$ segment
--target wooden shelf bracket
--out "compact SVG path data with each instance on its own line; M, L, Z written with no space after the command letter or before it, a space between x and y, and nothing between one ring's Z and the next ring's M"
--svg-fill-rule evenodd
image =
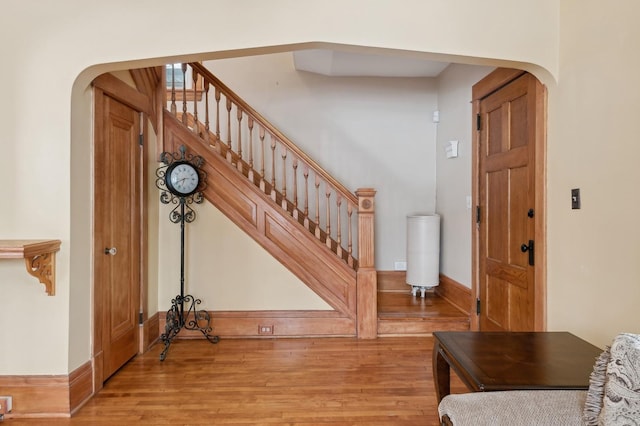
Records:
M55 295L55 254L60 248L61 240L0 240L0 259L7 259L24 258L26 266L27 272L38 279L40 283L44 284L46 293L51 296Z

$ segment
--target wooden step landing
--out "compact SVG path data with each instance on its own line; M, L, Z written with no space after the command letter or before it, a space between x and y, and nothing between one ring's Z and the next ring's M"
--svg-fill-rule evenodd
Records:
M416 335L428 335L435 331L460 331L469 330L470 321L468 314L462 311L432 291L426 293L426 297L413 296L409 289L405 292L392 291L378 291L378 336Z

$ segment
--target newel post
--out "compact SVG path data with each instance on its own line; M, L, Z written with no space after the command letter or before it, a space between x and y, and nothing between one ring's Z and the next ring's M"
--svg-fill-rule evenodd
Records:
M374 199L376 191L371 188L360 188L356 192L358 199L358 259L357 282L357 332L358 338L367 339L377 338L377 278L375 266L374 251L374 217L375 210Z

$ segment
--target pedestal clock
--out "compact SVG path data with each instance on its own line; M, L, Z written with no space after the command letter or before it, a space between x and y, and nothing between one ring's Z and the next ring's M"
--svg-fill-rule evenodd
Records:
M171 306L166 315L165 331L161 336L164 348L160 355L160 360L164 361L172 341L182 328L201 332L211 343L219 342L219 337L210 334L212 330L210 314L205 310L198 310L201 300L189 294L185 294L185 224L195 221L196 214L191 205L203 203L204 198L202 192L206 185L206 173L201 169L204 162L203 157L186 154L185 146L181 145L176 153L163 152L160 157L162 164L156 171L156 186L161 190L160 201L165 204L176 204L168 216L172 223L180 224L180 293L171 302Z

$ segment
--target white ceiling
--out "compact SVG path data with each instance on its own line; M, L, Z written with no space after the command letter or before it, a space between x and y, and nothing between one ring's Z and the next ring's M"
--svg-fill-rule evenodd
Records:
M295 68L300 71L306 71L329 76L387 77L436 77L450 64L447 62L439 62L423 59L384 55L343 52L324 49L297 50L293 53Z

